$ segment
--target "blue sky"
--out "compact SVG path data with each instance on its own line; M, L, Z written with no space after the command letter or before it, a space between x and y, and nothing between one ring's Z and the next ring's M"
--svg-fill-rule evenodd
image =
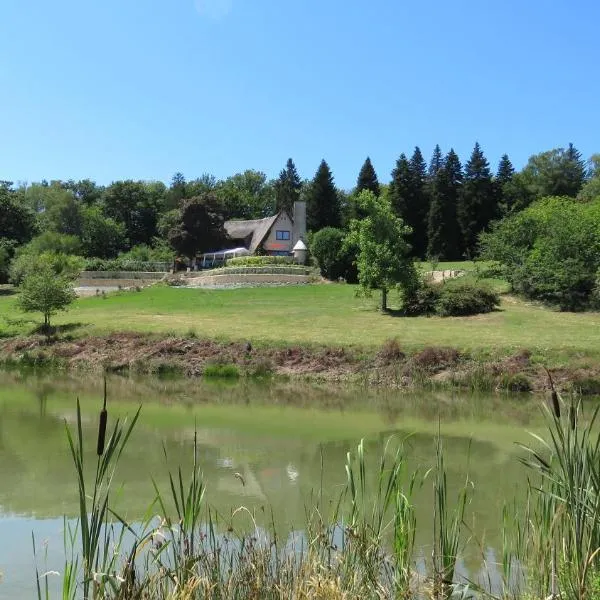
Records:
M248 168L261 169L274 178L291 155L302 177L312 177L322 157L328 161L341 188L352 187L365 156L370 155L381 180L386 181L398 155L420 145L428 161L436 142L446 151L453 146L464 162L478 139L494 168L505 151L519 168L534 153L573 142L586 157L600 150L600 35L600 4L594 0L431 0L427 2L385 0L2 0L0 8L0 179L32 181L89 177L103 183L122 178L169 180L176 170L191 178L209 172L220 178Z

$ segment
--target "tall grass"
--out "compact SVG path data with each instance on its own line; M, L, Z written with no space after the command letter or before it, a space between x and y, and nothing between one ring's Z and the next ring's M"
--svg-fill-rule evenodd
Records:
M377 468L368 468L364 441L346 455L344 490L331 502L325 502L321 489L307 506L304 527L284 543L277 536L274 521L262 527L251 510L241 505L226 518L205 503L206 490L198 459L198 443L194 435L192 468L187 473L179 466L171 470L165 448L166 487L153 480L155 495L141 521L130 523L113 511L110 497L114 472L140 415L139 410L129 424L116 422L107 441L103 438L107 421L106 409L102 410L95 466L90 465L78 402L75 432L67 428L67 438L73 462L79 497L79 515L75 523L65 522L65 560L62 582L62 600L171 599L214 598L220 600L255 598L434 598L438 600L478 595L506 598L551 598L586 600L600 597L600 438L597 406L587 418L580 401L574 398L566 403L554 392L552 406L543 408L548 428L545 436L535 436L522 461L531 472L526 503L505 505L501 519L501 562L498 583L483 585L458 583L456 569L470 534L464 520L474 487L468 475L455 493L450 492L442 442L436 439L436 462L426 473L408 470L402 441L391 437L385 445ZM431 560L425 572L417 570L415 536L418 525L413 500L415 490L431 480L433 495L432 514L433 538ZM36 567L36 591L38 600L51 598L47 573L40 574Z

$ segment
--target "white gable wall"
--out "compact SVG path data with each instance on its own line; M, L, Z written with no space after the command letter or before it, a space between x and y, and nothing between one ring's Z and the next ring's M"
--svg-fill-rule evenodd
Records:
M268 235L262 245L264 250L268 252L286 252L291 253L294 244L293 235L293 224L291 219L285 212L280 214L270 230ZM289 233L289 239L285 240L277 240L277 231L285 231Z

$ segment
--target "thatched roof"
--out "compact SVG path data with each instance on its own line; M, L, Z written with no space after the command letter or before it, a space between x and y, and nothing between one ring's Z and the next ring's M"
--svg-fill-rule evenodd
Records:
M253 254L260 244L268 234L271 228L276 221L279 215L278 214L268 218L253 220L231 220L224 223L225 229L229 237L233 240L246 240L251 237L248 248Z

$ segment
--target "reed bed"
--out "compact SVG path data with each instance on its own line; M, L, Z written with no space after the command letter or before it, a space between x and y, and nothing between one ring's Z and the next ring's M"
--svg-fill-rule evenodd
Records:
M111 495L114 472L140 415L139 409L129 423L116 421L108 438L106 400L101 413L96 465L86 465L79 404L74 432L67 427L67 440L72 457L80 503L79 517L74 525L65 521L65 557L60 596L64 600L87 600L298 599L397 599L506 598L586 600L600 598L600 436L597 407L588 416L577 397L564 401L553 389L550 405L542 407L548 428L545 436L534 436L530 445L523 446L522 462L529 474L527 502L507 504L501 516L502 544L497 572L500 581L477 582L457 579L457 564L471 536L464 517L475 488L467 473L457 494L450 495L441 437L436 440L436 461L429 471L408 471L402 439L389 438L376 469L368 469L363 442L346 456L346 486L335 500L325 499L318 489L307 499L305 524L293 537L284 541L277 538L275 523L260 526L255 514L242 505L225 518L206 503L204 479L198 464L198 446L194 438L192 471L169 468L165 449L167 493L154 481L154 493L144 518L132 524L112 510ZM413 500L415 490L426 485L432 490L431 524L417 524ZM414 544L417 526L432 527L431 556L424 556ZM51 598L47 574L36 570L35 589L39 600Z

